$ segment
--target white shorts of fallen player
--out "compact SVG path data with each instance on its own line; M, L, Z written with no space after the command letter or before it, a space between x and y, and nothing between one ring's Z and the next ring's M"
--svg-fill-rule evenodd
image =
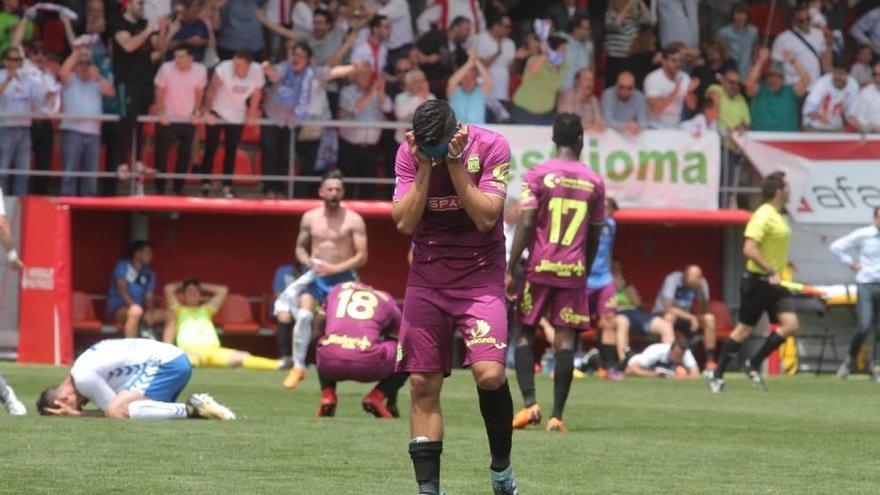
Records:
M284 291L279 294L274 303L273 308L273 315L277 317L279 314L284 313L294 314L298 308L299 297L315 279L316 275L314 271L310 269L286 287Z

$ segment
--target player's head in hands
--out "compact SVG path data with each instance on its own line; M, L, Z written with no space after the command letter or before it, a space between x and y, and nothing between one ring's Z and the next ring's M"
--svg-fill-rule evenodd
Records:
M458 122L452 109L447 102L440 100L428 100L417 108L413 116L412 128L416 144L425 155L432 158L441 159L447 154L449 144L458 128Z
M558 152L560 158L574 160L578 159L583 147L583 125L580 117L572 113L560 113L556 118L553 128L553 134L552 139L557 148Z
M344 195L343 175L340 171L334 169L326 172L322 176L318 193L319 197L324 201L325 208L329 210L334 210L339 207Z
M72 381L68 376L62 383L56 386L46 388L39 396L36 406L37 410L40 415L51 415L49 409L55 409L59 403L75 409L81 409L83 400L76 390Z

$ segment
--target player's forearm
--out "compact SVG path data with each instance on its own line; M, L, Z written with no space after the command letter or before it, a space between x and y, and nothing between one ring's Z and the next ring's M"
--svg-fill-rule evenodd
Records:
M11 251L14 247L12 240L11 232L10 227L8 223L4 217L0 216L0 242L3 246L6 252Z
M416 176L410 189L400 199L392 205L392 217L399 232L405 235L412 235L423 216L426 205L429 181L432 167L426 164L421 164L418 170Z
M587 264L586 269L586 273L590 273L598 253L599 243L601 235L601 229L598 225L593 225L588 230L586 245L586 258Z
M511 249L510 259L508 260L507 273L512 275L519 264L523 252L529 240L533 238L535 234L535 226L533 222L525 222L521 220L515 233Z
M465 211L480 232L487 232L493 228L497 222L501 211L496 205L497 201L488 194L482 192L472 182L469 174L460 161L451 161L447 160L447 168L453 185Z

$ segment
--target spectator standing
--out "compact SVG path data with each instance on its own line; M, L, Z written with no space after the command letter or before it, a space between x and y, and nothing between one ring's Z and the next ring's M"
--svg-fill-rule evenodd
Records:
M486 23L478 0L434 0L432 4L423 11L418 17L416 21L417 30L420 35L428 32L434 28L441 30L450 26L453 19L460 16L466 18L471 24L474 33L479 34L486 30Z
M205 56L205 51L211 37L210 26L199 16L204 7L204 0L179 0L175 7L177 17L170 27L171 39L168 45L168 51L173 55L178 47L185 46L190 48L195 62L202 63Z
M471 56L466 64L458 69L448 81L446 94L457 120L466 124L482 124L486 122L486 103L487 95L491 93L493 78L491 74L475 54L471 50ZM477 80L479 75L482 81Z
M750 9L748 4L743 2L733 5L731 23L725 26L718 32L718 36L726 45L739 70L741 79L747 78L750 72L754 53L757 46L758 36L757 28L749 23Z
M296 4L301 3L296 0L267 0L262 9L268 21L287 28L292 28L292 18L293 10ZM267 49L273 62L278 60L273 56L284 57L283 53L285 46L285 36L279 33L270 31L265 33L265 41L267 45ZM322 8L319 4L318 8ZM304 31L303 35L307 34Z
M873 50L875 55L880 56L880 7L871 10L859 18L851 27L849 32L851 36L861 44L869 45Z
M207 70L205 66L195 61L194 49L189 44L181 44L173 51L174 61L165 62L160 68L154 80L156 107L159 120L156 130L156 144L155 159L157 165L171 163L167 156L173 140L177 141L177 159L174 173L181 174L186 173L190 166L195 128L194 122L201 117L200 106L207 83ZM173 181L173 192L180 195L183 191L184 180L176 177ZM165 194L165 179L156 178L156 187L160 193Z
M799 128L799 99L805 95L807 86L810 82L810 77L804 68L791 52L784 52L783 56L799 75L797 79L797 83L793 85L785 83L785 70L783 64L779 62L772 62L763 81L760 80L762 69L770 58L770 50L763 47L759 49L757 57L745 85L746 93L752 100L750 113L752 122L752 129L758 131L787 132L797 132Z
M631 136L636 136L648 125L647 104L644 94L635 87L635 79L631 72L623 71L618 76L616 85L605 89L602 94L601 107L605 124L611 128Z
M387 44L388 48L388 65L393 67L396 61L401 58L407 57L413 46L414 40L414 35L412 25L412 20L408 3L406 0L376 0L380 6L377 10L378 14L387 17L390 23L390 33Z
M312 33L313 29L314 12L319 8L319 0L299 0L294 5L291 19L293 30L304 33ZM282 20L283 22L287 20Z
M433 30L420 36L417 41L414 52L414 58L428 79L431 92L437 94L442 94L445 90L448 79L456 69L464 64L468 60L467 49L467 43L471 33L471 22L466 18L461 16L455 18L447 30Z
M858 116L859 87L857 82L848 75L847 68L841 64L836 64L831 74L826 74L820 77L807 96L802 111L804 128L814 131L851 132L859 129Z
M642 0L611 0L610 6L605 15L605 37L606 63L605 67L606 85L610 86L616 82L617 76L624 68L625 59L632 53L633 43L640 30L640 24L653 24L653 18L651 12ZM652 55L656 49L655 45Z
M631 73L635 78L637 89L642 90L644 81L651 72L655 69L656 65L655 60L658 60L658 41L655 31L651 25L642 25L634 41L633 40L629 54L624 61L624 66L625 70Z
M599 102L594 94L595 78L592 69L584 68L577 72L574 88L560 92L556 109L557 113L572 113L579 116L585 131L603 132L606 128L602 115Z
M821 75L831 69L832 53L827 42L825 34L820 30L810 25L810 15L808 5L800 4L793 9L791 28L780 34L775 40L772 46L771 57L774 61L782 62L785 72L785 83L791 85L797 84L800 76L789 59L785 57L785 52L789 52L793 55L793 59L799 61L809 76L810 82L807 86L808 91Z
M116 94L113 84L102 76L94 63L90 52L85 48L77 47L70 54L60 69L59 76L63 86L62 97L64 114L87 115L102 115L102 96L112 97ZM62 164L65 172L97 172L100 159L101 135L101 121L77 120L63 120L59 126L62 133ZM97 177L63 177L60 194L67 196L95 196L97 192Z
M724 74L731 69L738 70L737 64L730 56L729 52L723 42L717 38L713 38L703 43L703 51L702 64L694 68L691 72L692 76L700 79L700 84L695 93L698 98L702 98L710 86L719 82Z
M9 48L4 53L4 67L0 71L0 112L15 113L30 113L42 104L47 95L44 86L34 79L22 69L24 58L17 49ZM25 171L29 170L31 165L31 155L30 118L9 117L0 119L0 172L10 169ZM27 194L28 179L27 175L18 175L12 180L0 181L0 188L11 192L15 196Z
M850 70L850 76L856 80L861 87L865 87L873 82L873 75L872 71L873 61L873 49L868 45L861 45L857 48L855 61Z
M408 72L404 75L404 86L405 90L396 96L394 102L394 111L397 122L411 123L416 108L427 100L435 99L435 96L431 93L426 76L421 70L415 69ZM403 142L405 138L405 129L397 129L395 136L397 143Z
M516 53L515 43L509 37L512 27L512 22L509 16L503 15L492 20L489 30L476 36L476 54L483 66L487 68L492 79L491 90L486 96L500 102L504 107L505 111L509 111L510 101L510 69ZM506 120L501 118L495 118L500 121ZM464 121L470 123L478 123L472 122ZM457 112L457 116L461 117Z
M553 4L546 9L545 17L550 19L553 23L554 27L557 31L571 30L570 27L572 20L579 16L589 19L589 10L582 9L577 6L577 0L562 0L561 2Z
M861 89L858 106L860 111L859 120L861 126L862 132L875 133L880 133L880 63L873 65L873 76L874 82Z
M25 22L26 27L23 36L22 41L30 41L33 37L33 25L31 21L22 17L20 10L20 0L2 0L2 11L0 11L0 52L4 51L12 46L12 41L19 22Z
M109 31L113 39L112 56L112 65L117 95L120 101L120 118L117 138L119 149L117 172L122 176L136 167L128 165L137 162L139 167L138 156L131 156L132 146L132 135L137 130L138 142L142 142L137 118L141 115L147 114L152 97L153 89L152 83L153 75L152 62L159 59L155 50L159 48L158 33L160 29L159 21L155 19L148 21L144 19L144 0L131 0L126 7L124 13L110 21Z
M685 104L692 110L697 106L693 94L700 83L700 79L692 79L680 69L682 53L677 47L668 47L662 51L661 67L650 73L644 83L644 92L647 98L649 122L650 127L661 129L676 129L681 120L682 111Z
M699 49L700 45L699 5L699 0L669 0L657 2L657 18L660 41L660 46L665 49L674 41L682 42L686 48Z
M204 100L203 113L207 127L204 157L200 169L200 174L211 174L215 153L220 144L220 134L224 134L224 154L223 174L233 174L236 155L245 122L258 119L264 78L260 65L254 62L251 53L243 50L235 54L232 60L223 61L216 67ZM229 198L234 197L231 187L232 181L224 178L222 192L223 197ZM210 186L207 180L203 180L202 194L206 196L210 193ZM216 117L222 118L223 123L216 123Z
M389 19L382 15L375 15L369 22L369 34L365 41L357 44L352 52L351 57L352 63L362 63L371 69L371 83L375 81L377 78L381 78L387 64L388 56L388 42L391 30L391 25Z
M555 118L555 112L556 96L567 68L566 55L566 44L564 39L555 35L551 35L546 43L541 43L541 54L528 58L522 82L514 94L511 112L514 124L552 125Z
M391 112L391 102L385 93L385 80L381 77L374 77L374 73L360 66L353 72L353 84L344 87L340 93L339 119L372 123L385 121L385 114ZM381 129L368 127L358 128L347 127L339 129L339 168L346 177L375 177L381 153L377 145L381 137ZM365 188L358 184L352 187L353 192L351 197L361 199L366 197Z
M727 25L731 17L733 10L743 0L701 0L703 12L704 23L705 32L710 33L719 33L720 30Z
M227 60L233 58L236 53L245 50L253 54L260 54L264 47L264 41L262 27L258 17L258 12L265 4L267 0L227 0L220 11L221 26L217 40L217 51L221 60Z
M575 76L583 69L592 68L593 64L593 51L592 28L589 18L584 16L575 16L570 22L567 28L567 32L563 32L560 34L566 41L567 53L567 70L564 76L561 88L563 91L572 89L575 85Z
M130 247L128 257L118 262L114 268L108 292L106 311L108 320L123 325L124 337L129 338L138 337L138 331L142 320L149 327L165 321L165 311L156 307L155 301L156 275L150 266L153 258L152 245L146 241L134 241Z

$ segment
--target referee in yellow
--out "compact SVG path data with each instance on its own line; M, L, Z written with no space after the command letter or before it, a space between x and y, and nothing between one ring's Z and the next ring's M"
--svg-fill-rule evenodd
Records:
M738 324L723 347L717 368L709 381L710 390L714 393L720 393L725 389L724 373L729 364L737 355L742 344L750 335L764 312L768 314L771 323L779 323L777 329L769 334L758 352L749 360L745 361L745 373L760 390L767 390L759 370L766 357L789 337L798 331L799 324L790 292L780 286L781 280L780 272L788 265L791 230L782 214L789 199L790 191L783 172L776 172L765 177L762 183L763 204L753 213L745 229L743 252L747 262L740 289L741 304Z

